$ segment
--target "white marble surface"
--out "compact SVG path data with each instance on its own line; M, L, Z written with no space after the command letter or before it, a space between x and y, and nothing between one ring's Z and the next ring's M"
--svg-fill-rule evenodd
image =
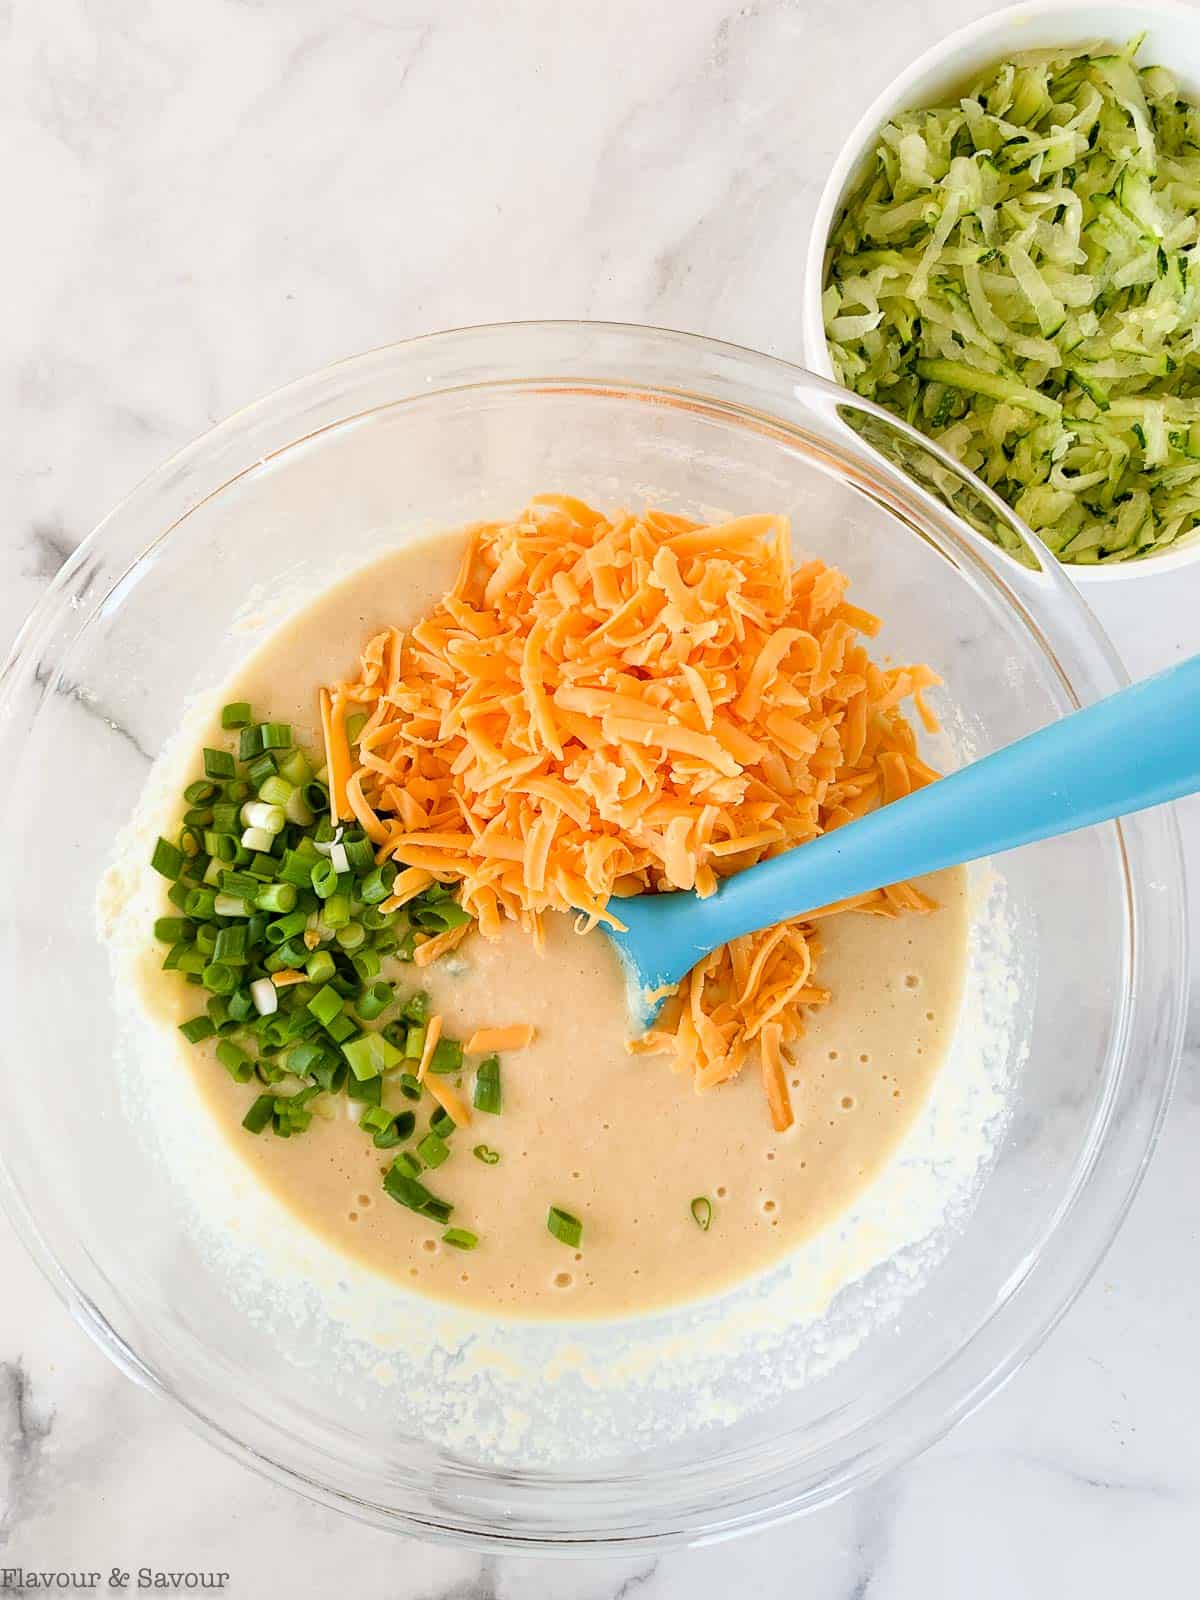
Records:
M511 0L203 0L190 6L141 0L0 0L0 127L6 223L0 261L0 638L6 641L68 552L126 490L170 452L246 400L345 354L444 325L535 316L593 316L667 323L798 357L798 281L808 224L823 172L863 103L918 49L987 6L976 0L761 1ZM1102 1271L1043 1350L986 1409L902 1473L819 1516L723 1547L638 1563L485 1561L366 1530L261 1481L196 1439L163 1407L119 1377L68 1318L0 1222L0 1568L226 1568L236 1596L353 1594L363 1600L471 1600L515 1596L712 1600L809 1594L887 1600L1192 1594L1200 1500L1200 1436L1196 1357L1200 1318L1200 1035L1193 1026L1180 1090L1148 1181ZM1109 591L1098 608L1136 674L1167 664L1200 640L1200 570ZM1183 810L1193 870L1200 850L1200 806Z

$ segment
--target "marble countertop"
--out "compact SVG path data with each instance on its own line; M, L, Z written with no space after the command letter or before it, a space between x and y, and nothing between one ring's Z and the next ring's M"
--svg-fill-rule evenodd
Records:
M524 317L597 317L666 323L799 358L798 280L821 176L861 107L916 51L988 6L978 0L757 0L675 3L457 0L212 0L193 5L0 2L0 148L5 151L7 246L0 256L0 466L7 510L0 528L0 642L7 644L29 606L85 533L147 470L243 402L346 354L442 326ZM171 1412L120 1377L74 1325L0 1221L0 1569L227 1569L234 1596L352 1594L360 1600L479 1600L526 1595L601 1600L815 1595L877 1600L1109 1598L1190 1591L1200 1504L1200 1436L1194 1354L1200 1326L1200 1033L1192 1024L1180 1089L1145 1187L1103 1268L1044 1348L992 1403L903 1472L813 1518L724 1546L639 1562L553 1563L481 1559L369 1531L258 1479L193 1436ZM1095 603L1135 676L1192 652L1200 635L1200 567L1188 575L1109 588ZM1200 805L1181 808L1194 884L1200 845Z

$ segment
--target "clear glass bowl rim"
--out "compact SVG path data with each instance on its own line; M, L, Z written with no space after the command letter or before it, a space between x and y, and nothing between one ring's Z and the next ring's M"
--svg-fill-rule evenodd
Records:
M972 1338L892 1406L841 1442L837 1459L803 1466L786 1435L722 1458L735 1479L710 1482L694 1504L657 1520L646 1477L612 1474L555 1479L562 1524L544 1537L512 1536L503 1527L504 1494L536 1484L537 1474L495 1473L464 1463L460 1486L469 1497L491 1501L493 1515L438 1522L382 1502L328 1477L282 1424L273 1441L251 1441L200 1407L127 1343L63 1268L51 1244L0 1165L0 1200L21 1240L72 1315L123 1372L176 1407L187 1423L222 1450L274 1480L378 1526L477 1549L586 1554L634 1552L718 1539L798 1515L862 1486L929 1446L991 1395L1029 1358L1083 1289L1116 1235L1143 1175L1165 1116L1181 1050L1185 1010L1186 938L1182 851L1174 815L1165 807L1121 823L1129 916L1145 963L1168 975L1170 1013L1156 1030L1165 1044L1147 1070L1132 1148L1115 1154L1103 1137L1046 1243ZM929 451L929 440L837 386L779 358L701 336L633 324L554 321L490 324L430 334L351 357L282 388L231 415L149 474L87 537L34 607L0 675L0 731L24 665L65 626L72 636L192 510L262 462L358 415L442 390L603 385L606 391L715 406L733 420L803 432L790 411L810 405L831 414L842 404L873 413ZM1025 608L1014 562L952 516L875 451L847 441L859 487L926 525L936 522L940 541L988 577L1018 607L1033 641L1051 656L1080 704L1119 688L1126 677L1106 636L1052 558L1039 576L1066 614L1072 666L1067 674ZM1149 1003L1132 988L1127 996L1114 1101L1129 1090L1124 1066L1150 1035ZM314 414L379 382L381 398L316 424ZM76 578L103 557L106 581L75 595ZM618 1517L589 1525L587 1507L613 1497ZM1007 514L982 483L973 488ZM149 519L158 530L147 543L141 533Z

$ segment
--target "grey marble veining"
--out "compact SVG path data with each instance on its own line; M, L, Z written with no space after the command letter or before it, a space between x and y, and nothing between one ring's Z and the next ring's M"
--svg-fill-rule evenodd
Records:
M10 0L0 4L0 149L4 150L6 228L0 325L0 639L7 641L90 527L160 460L245 401L348 353L437 327L507 318L581 316L663 322L799 358L799 282L809 220L825 170L864 103L923 46L989 5L986 0L764 0L678 4L374 0L208 0L198 6ZM1153 1166L1116 1246L1057 1332L999 1397L911 1466L814 1518L708 1550L587 1564L480 1558L364 1529L250 1474L193 1436L172 1413L118 1375L62 1310L5 1225L0 1224L0 1569L227 1568L234 1596L354 1594L358 1600L765 1600L805 1593L829 1600L1053 1600L1191 1593L1200 1500L1200 1425L1194 1351L1200 1318L1200 1023L1192 1021L1181 1088ZM1095 605L1136 675L1193 651L1200 637L1200 574L1108 590ZM1200 840L1200 803L1182 808L1192 869Z

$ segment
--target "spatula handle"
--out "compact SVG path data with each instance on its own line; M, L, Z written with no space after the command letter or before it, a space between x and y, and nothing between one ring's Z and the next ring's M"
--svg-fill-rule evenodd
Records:
M731 878L705 903L703 938L709 946L856 894L1132 813L1200 790L1200 655L1070 715L858 821Z

